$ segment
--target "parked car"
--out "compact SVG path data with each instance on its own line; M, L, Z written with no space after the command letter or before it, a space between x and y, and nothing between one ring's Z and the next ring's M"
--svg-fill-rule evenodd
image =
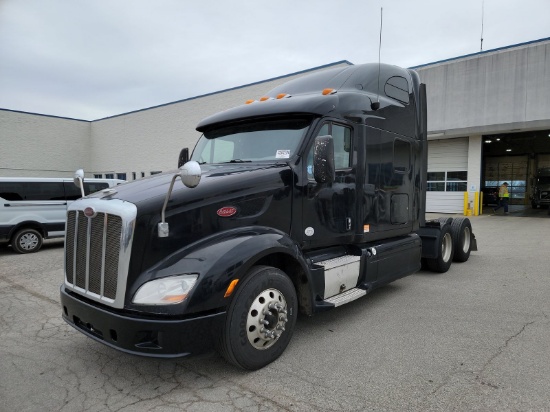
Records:
M0 177L0 244L8 242L17 253L27 253L36 252L42 247L43 239L61 237L65 236L65 228L67 208L73 201L82 197L81 189L76 187L72 178ZM115 179L85 179L84 184L84 194L86 195L115 186L126 181Z

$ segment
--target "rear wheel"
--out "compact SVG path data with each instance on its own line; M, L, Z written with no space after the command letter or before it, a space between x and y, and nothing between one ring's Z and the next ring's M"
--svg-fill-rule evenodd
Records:
M19 253L30 253L37 252L41 247L43 242L43 238L41 234L37 230L29 228L25 228L19 230L13 237L11 243L14 250Z
M431 258L425 260L430 270L441 273L447 272L451 265L454 256L453 239L451 230L451 226L448 224L444 224L441 229L440 244L440 248L437 258Z
M454 256L453 260L457 262L464 262L468 260L470 255L471 249L471 235L472 233L471 224L468 218L454 218L451 226L451 230L453 239L454 247Z
M276 268L265 266L253 267L238 289L229 307L227 314L225 328L219 344L219 350L223 357L231 363L244 369L253 370L259 369L276 360L283 352L291 339L297 316L297 298L293 283L284 272Z

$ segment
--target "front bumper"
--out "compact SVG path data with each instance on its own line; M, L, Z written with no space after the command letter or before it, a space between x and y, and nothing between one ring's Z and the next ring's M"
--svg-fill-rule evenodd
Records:
M78 299L68 293L62 284L60 291L61 302L64 320L76 329L88 336L104 344L127 353L145 356L167 358L188 356L206 352L212 350L223 329L225 312L182 320L160 319L149 319L116 313L98 306Z

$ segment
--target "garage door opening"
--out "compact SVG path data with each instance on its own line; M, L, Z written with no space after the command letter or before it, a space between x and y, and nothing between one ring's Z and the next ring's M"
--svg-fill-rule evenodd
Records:
M484 213L492 213L492 208L498 204L498 188L507 181L510 195L510 211L511 215L521 216L540 215L539 206L533 201L535 192L537 186L536 181L537 171L542 168L550 168L550 130L541 130L516 133L488 135L483 135L482 174L482 185ZM543 205L543 209L548 209L547 205Z

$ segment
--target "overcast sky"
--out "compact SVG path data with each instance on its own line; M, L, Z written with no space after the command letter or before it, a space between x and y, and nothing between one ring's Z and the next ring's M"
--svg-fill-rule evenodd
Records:
M479 52L483 18L483 50L550 37L550 0L484 0L463 0L331 0L232 0L0 0L0 108L89 120L115 115L244 85L344 60L356 64L377 61L380 23L380 8L383 7L382 62L408 67Z

